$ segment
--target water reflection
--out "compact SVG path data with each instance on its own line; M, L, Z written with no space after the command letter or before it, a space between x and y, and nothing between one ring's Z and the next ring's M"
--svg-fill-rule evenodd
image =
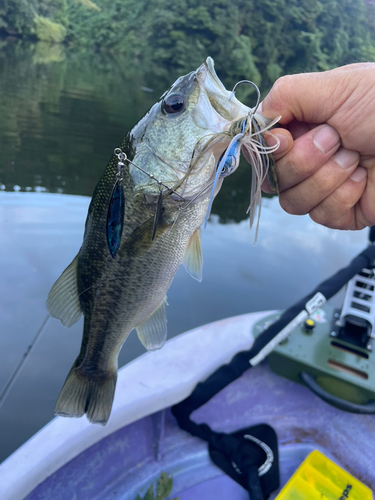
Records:
M248 221L221 225L216 215L203 233L204 277L201 284L195 281L181 268L177 274L168 293L168 328L170 337L202 324L229 316L260 310L285 308L315 287L317 283L343 266L366 245L367 232L356 233L332 231L317 226L306 217L293 217L282 212L276 199L268 199L264 203L258 243L253 247L253 233L249 232ZM2 193L0 229L4 239L0 251L0 272L3 278L0 287L0 387L4 384L46 316L45 300L51 285L76 254L82 240L85 217L89 202L88 197L35 193ZM50 319L39 342L0 412L1 442L0 461L52 418L55 401L68 371L79 350L82 331L82 319L70 329L65 328L56 320ZM144 351L133 331L120 354L119 363L123 365Z
M142 68L124 59L115 60L111 57L93 53L65 53L57 57L54 53L55 48L47 46L42 56L37 46L23 45L7 46L0 54L0 106L3 111L0 127L0 141L3 151L0 168L0 181L7 190L13 190L14 185L20 186L22 191L40 185L48 191L90 195L114 148L126 133L148 110L158 96L158 92L152 93L143 91L140 87L147 84Z
M98 54L67 53L41 46L26 47L15 44L0 51L0 106L2 110L0 125L0 183L7 192L0 193L0 231L3 239L0 249L0 388L4 385L46 316L45 300L51 286L75 255L81 243L89 198L116 144L153 103L163 90L152 74L152 68L144 68ZM225 317L260 310L284 308L310 291L319 282L334 272L366 245L367 231L355 233L332 231L317 226L306 217L292 217L281 211L276 198L264 200L258 243L253 247L253 236L244 217L249 201L250 171L244 164L226 181L213 207L214 216L203 233L204 277L201 285L193 280L181 269L177 274L168 293L168 330L171 337L196 326ZM0 461L52 418L55 402L64 380L79 350L82 332L82 319L70 329L51 319L34 351L0 412ZM133 331L120 354L121 366L144 351ZM141 90L141 86L155 89L154 93Z
M35 45L19 44L5 45L0 53L0 107L3 111L0 126L0 142L2 149L2 157L0 161L0 186L3 190L40 191L85 195L90 196L112 153L127 131L134 126L178 75L171 74L169 82L155 78L157 68L143 68L139 62L128 60L124 57L115 59L111 55L92 52L78 52L66 51L61 47L39 43ZM225 182L220 199L214 206L214 212L219 214L222 222L245 219L250 187L250 169L244 166L231 178ZM231 203L234 197L238 203Z

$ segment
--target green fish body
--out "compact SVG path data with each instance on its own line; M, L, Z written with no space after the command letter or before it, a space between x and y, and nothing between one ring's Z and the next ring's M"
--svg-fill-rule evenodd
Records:
M212 182L215 176L218 162L231 140L230 127L233 122L247 115L249 110L226 90L215 73L212 58L208 59L198 70L178 79L124 139L119 147L133 164L125 161L121 186L124 201L123 222L118 249L113 257L108 246L108 214L118 173L118 159L114 154L95 189L87 216L83 243L76 257L53 286L47 301L48 312L69 327L84 314L84 328L81 350L68 375L56 405L56 415L79 417L85 414L91 422L105 425L110 415L117 378L117 359L120 348L133 328L137 329L138 336L146 349L158 349L164 344L167 334L166 293L179 266L183 263L192 276L200 281L202 268L202 254L200 240L200 229L207 211ZM155 179L150 178L134 165L153 175ZM160 188L157 179L170 189ZM219 191L222 182L218 182L215 194Z

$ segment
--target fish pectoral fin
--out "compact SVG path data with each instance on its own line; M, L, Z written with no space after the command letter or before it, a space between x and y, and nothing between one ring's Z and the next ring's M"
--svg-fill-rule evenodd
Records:
M190 239L185 255L184 262L184 266L187 272L195 279L200 282L202 281L203 260L203 256L201 244L201 230L199 227L193 234Z
M142 323L136 327L137 333L140 341L147 350L155 350L161 348L165 343L167 336L167 317L165 307L168 303L165 297L160 306Z
M80 317L82 313L79 299L77 279L77 272L78 254L64 271L52 287L47 299L47 308L51 316L55 318L60 319L62 324L67 327L72 326Z

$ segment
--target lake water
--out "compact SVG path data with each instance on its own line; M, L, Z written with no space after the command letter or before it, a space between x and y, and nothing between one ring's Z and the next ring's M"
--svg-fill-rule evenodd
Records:
M89 198L114 148L126 133L144 114L176 76L171 74L170 82L157 80L157 69L140 67L137 63L97 53L67 52L63 47L40 44L26 46L17 42L0 46L0 276L0 392L46 318L45 299L52 284L75 255L81 243ZM168 321L169 337L208 322L252 311L287 308L347 262L366 246L367 231L354 233L329 230L315 224L307 217L290 216L282 211L276 198L264 198L258 241L253 247L253 238L245 212L249 202L250 178L249 168L244 163L235 174L227 179L213 206L211 221L203 232L204 276L202 283L196 282L182 269L178 272L168 293ZM52 418L55 403L61 387L79 349L82 329L82 320L67 330L56 320L50 318L44 327L42 335L0 411L0 462ZM133 331L120 353L119 364L124 365L145 351Z

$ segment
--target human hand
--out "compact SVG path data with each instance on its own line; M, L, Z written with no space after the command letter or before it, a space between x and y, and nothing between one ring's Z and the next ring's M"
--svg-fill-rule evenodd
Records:
M286 128L277 128L272 131L280 140L280 146L275 155L277 174L280 192L280 204L286 212L298 215L309 214L314 221L331 228L357 230L375 224L375 63L359 63L324 72L286 76L279 79L264 100L260 111L267 119L282 115L280 122ZM266 181L262 189L271 193ZM272 139L266 136L268 144L273 145Z

